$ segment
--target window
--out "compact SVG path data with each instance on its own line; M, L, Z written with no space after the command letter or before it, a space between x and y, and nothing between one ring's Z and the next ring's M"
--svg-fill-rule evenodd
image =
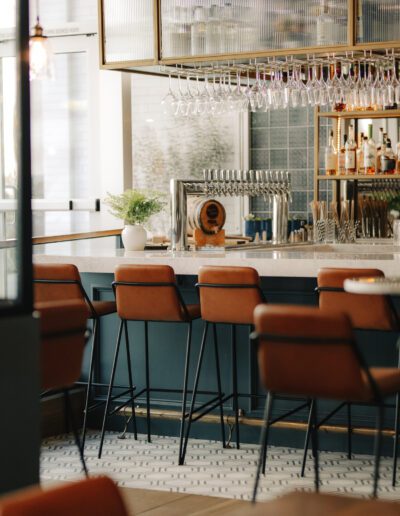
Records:
M242 136L244 122L240 114L232 113L216 117L208 116L184 118L164 114L161 108L161 101L168 91L168 78L156 78L137 74L132 76L132 129L133 185L140 188L151 189L168 193L170 178L203 178L202 169L244 169L245 151ZM222 198L221 201L228 212L226 229L228 233L240 233L240 202L234 198ZM171 224L167 214L163 220L157 217L158 226L153 229L167 235ZM179 89L176 79L171 82L173 90Z

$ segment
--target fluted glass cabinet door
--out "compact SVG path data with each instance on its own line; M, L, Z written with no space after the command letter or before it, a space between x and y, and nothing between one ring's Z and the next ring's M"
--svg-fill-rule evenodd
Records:
M400 40L400 0L358 0L357 5L357 43L383 42Z
M280 49L292 49L308 47L323 47L347 44L348 0L272 0L161 0L162 58L166 58L206 55L223 55L243 52L247 53Z
M155 9L155 2L152 0L101 0L104 55L104 64L150 61L156 60L157 56L155 55L156 43L155 39L156 35L155 25L154 21L156 16Z

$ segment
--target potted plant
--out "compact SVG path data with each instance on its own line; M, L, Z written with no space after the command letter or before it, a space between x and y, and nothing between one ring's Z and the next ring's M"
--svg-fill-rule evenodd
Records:
M161 199L161 194L150 192L129 189L118 195L108 193L108 197L104 201L110 208L110 212L116 217L123 220L125 225L121 235L125 250L130 251L144 250L147 238L147 232L143 226L149 219L153 215L161 212L164 207L164 203Z

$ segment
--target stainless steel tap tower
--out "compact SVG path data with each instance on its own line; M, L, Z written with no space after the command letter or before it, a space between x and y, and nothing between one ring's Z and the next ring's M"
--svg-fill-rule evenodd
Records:
M171 205L171 251L183 251L188 249L187 222L187 195L193 195L197 196L201 195L218 197L225 196L263 196L266 202L272 203L273 222L272 243L279 244L287 242L288 209L291 193L290 174L284 171L252 170L248 171L234 170L203 170L203 180L187 180L171 179L170 183Z

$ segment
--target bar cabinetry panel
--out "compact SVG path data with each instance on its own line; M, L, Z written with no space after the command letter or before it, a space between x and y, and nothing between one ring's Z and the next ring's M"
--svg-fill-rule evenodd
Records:
M357 15L356 22L357 44L384 42L395 41L400 39L400 0L359 0L357 3Z
M310 0L237 0L218 2L214 0L161 0L161 25L162 59L176 57L224 55L281 49L293 49L309 47L321 47L347 44L348 6L347 0L338 0L334 2Z
M105 65L119 63L140 63L153 62L157 59L156 44L156 3L151 0L100 0L101 16L101 27L103 35L102 41L103 47L103 60Z

